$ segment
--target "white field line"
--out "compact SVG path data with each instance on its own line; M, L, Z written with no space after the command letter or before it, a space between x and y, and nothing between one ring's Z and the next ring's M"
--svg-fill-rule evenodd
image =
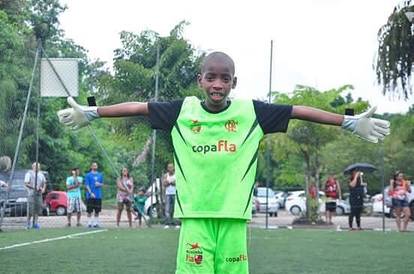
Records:
M53 238L48 238L41 240L34 241L23 243L11 245L10 246L0 247L0 250L3 250L15 248L25 246L42 243L71 238L79 236L81 236L98 233L107 231L107 229L102 229L104 230L97 230L79 233L71 234L59 237Z

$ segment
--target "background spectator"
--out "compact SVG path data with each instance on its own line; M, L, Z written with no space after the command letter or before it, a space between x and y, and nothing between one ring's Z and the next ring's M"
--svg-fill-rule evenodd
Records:
M397 171L394 175L390 182L389 190L389 194L392 198L392 205L395 213L395 217L398 231L403 232L407 231L407 228L411 213L408 202L408 193L411 193L410 181L404 180L404 176L401 171ZM403 221L403 225L401 228L401 214L404 213Z
M339 182L338 182L334 176L329 176L326 182L325 183L325 196L326 194L325 210L326 222L331 225L333 224L332 220L332 216L335 214L336 210L336 200L341 198L341 190Z
M104 178L102 173L98 172L98 165L95 161L91 165L90 173L89 171L85 176L86 200L87 213L88 221L88 227L99 227L99 214L101 210L102 206L102 187L104 182ZM92 212L94 212L94 218L92 218Z
M32 165L32 170L28 171L25 175L24 181L28 192L27 225L27 229L29 229L33 223L33 228L37 229L41 228L38 222L38 215L41 214L43 201L42 196L46 189L46 179L41 170L40 164L35 161ZM33 222L30 221L33 215Z
M163 175L162 180L163 185L165 188L165 213L166 219L165 224L165 228L169 228L170 225L174 225L175 223L173 218L174 214L174 210L176 191L176 181L174 165L172 163L168 163L167 168L167 172Z
M80 222L81 216L81 190L80 190L83 180L83 179L78 173L79 168L73 168L71 171L71 176L67 177L66 181L67 193L68 202L67 211L67 217L68 221L67 226L70 227L71 225L71 221L72 213L76 212L77 216L77 227L81 226Z
M140 228L142 224L142 218L144 217L145 219L145 213L144 215L145 209L145 203L148 197L145 194L145 189L141 188L138 192L134 197L134 207L133 205L134 210L136 213L136 219L138 219L139 224Z
M350 203L351 211L349 217L349 228L350 230L354 230L353 225L353 218L355 217L358 230L362 230L361 225L361 213L363 208L364 188L361 177L362 176L362 172L354 170L353 170L351 174L350 180L349 183L350 199Z
M128 222L130 227L132 227L132 221L131 210L133 195L134 186L133 179L129 174L128 168L124 167L121 172L121 176L117 180L117 212L116 221L118 228L119 226L120 220L123 209L125 207L127 214Z

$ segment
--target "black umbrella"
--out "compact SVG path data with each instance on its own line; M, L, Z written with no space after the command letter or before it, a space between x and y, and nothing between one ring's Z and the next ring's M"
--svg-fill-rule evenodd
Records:
M371 164L367 163L355 163L351 165L350 165L344 170L344 174L348 174L352 172L354 170L366 172L372 172L376 170L377 170L377 168Z

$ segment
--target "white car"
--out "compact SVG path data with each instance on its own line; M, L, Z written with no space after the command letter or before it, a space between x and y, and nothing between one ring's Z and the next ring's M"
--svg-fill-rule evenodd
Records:
M148 196L144 206L144 213L150 217L155 218L159 218L157 209L160 196L160 180L158 177L155 182L147 188L146 192Z
M287 193L283 191L276 191L275 193L275 197L277 201L277 202L279 205L279 209L285 207L286 197L287 197Z
M289 195L286 200L285 207L291 214L296 215L300 215L301 213L306 211L306 196L305 191L294 191L289 193ZM350 206L346 201L342 200L337 200L336 215L342 215L350 213ZM319 212L324 213L325 211L325 200L326 200L324 192L320 191L319 194Z
M371 198L372 204L372 211L374 214L379 213L383 214L383 197L382 193L380 193L375 195ZM385 201L384 208L384 214L389 217L391 209L390 211L391 204L390 203L390 202Z
M275 218L278 214L279 204L272 189L269 188L267 189L268 193L268 207L267 205L268 211L270 216L275 216ZM258 187L257 190L257 199L259 203L259 213L265 213L266 211L266 187Z

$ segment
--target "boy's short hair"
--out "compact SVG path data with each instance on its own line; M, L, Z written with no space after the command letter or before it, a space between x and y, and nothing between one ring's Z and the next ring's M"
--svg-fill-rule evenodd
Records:
M215 51L217 52L213 52L204 57L204 58L201 64L201 73L204 73L206 68L206 65L212 60L216 59L220 59L226 62L227 62L230 67L231 71L234 76L235 72L235 65L233 60L230 56L223 52Z

